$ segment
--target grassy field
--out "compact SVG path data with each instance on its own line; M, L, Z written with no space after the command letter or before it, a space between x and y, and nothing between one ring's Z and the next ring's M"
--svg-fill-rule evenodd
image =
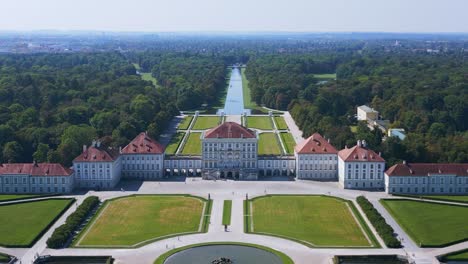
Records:
M276 123L277 128L280 130L287 130L288 128L288 127L283 117L281 116L274 116L274 119Z
M422 196L422 198L428 199L439 200L454 201L459 202L468 203L468 196L454 196L442 195L438 196L429 195L425 196Z
M151 73L146 73L140 72L140 75L143 80L147 81L151 81L156 88L158 85L156 78L153 77ZM140 66L138 64L134 63L133 62L134 67L139 71L141 70Z
M188 116L184 117L182 121L179 123L178 128L178 129L182 130L186 130L188 129L191 122L193 118L193 116Z
M198 116L196 119L194 124L192 128L194 130L203 130L215 127L219 124L220 120L220 117L216 116Z
M198 198L182 196L167 196L143 195L141 196L131 196L113 200L105 204L95 219L85 230L81 239L77 241L77 246L115 246L132 246L145 241L181 233L191 233L200 231L201 219L203 214L204 202Z
M321 80L334 79L336 79L336 73L331 73L333 74L314 74L314 78Z
M41 201L29 202L14 204L0 206L0 245L7 246L28 246L35 241L36 237L40 235L55 219L72 201L71 199L51 199Z
M231 221L232 202L232 201L233 200L224 200L223 211L222 225L230 225Z
M463 250L447 254L447 255L442 256L442 258L441 258L444 262L449 261L468 261L468 249L464 249L466 250Z
M32 198L37 196L39 195L14 195L7 194L3 195L0 195L0 201L5 201L15 199L15 200L18 199L23 199Z
M380 200L384 206L392 215L403 229L410 235L417 245L428 246L441 246L456 241L468 239L468 227L467 223L468 215L468 207L447 205L434 203L400 199L396 200Z
M281 133L280 134L281 140L282 140L287 152L287 154L294 154L294 148L296 145L296 143L292 135L292 134L284 132L283 132Z
M185 134L186 133L181 132L177 132L179 133L174 134L171 140L167 146L165 150L165 154L173 155L176 153L177 149L183 138Z
M282 153L281 150L281 146L280 146L275 133L261 133L259 136L258 150L258 154L261 155L279 155Z
M256 109L260 107L252 100L251 96L251 92L248 86L249 83L245 75L245 68L241 68L242 81L243 91L243 95L244 107L247 109Z
M252 213L253 220L249 231L256 233L265 233L285 237L303 242L313 246L332 247L368 247L372 246L366 237L363 231L351 212L350 208L345 201L331 197L319 196L267 196L258 198L252 201Z
M8 262L10 260L10 256L6 254L0 253L0 263L3 262Z
M188 138L181 152L181 154L186 155L201 155L202 148L200 136L201 136L201 133L197 133L193 132L194 133L190 133Z
M247 119L247 125L249 128L253 128L265 130L273 130L273 125L270 117L268 116L248 116Z

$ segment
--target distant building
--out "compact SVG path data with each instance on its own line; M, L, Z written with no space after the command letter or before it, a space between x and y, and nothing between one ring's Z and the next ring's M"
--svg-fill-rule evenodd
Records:
M362 105L362 106L357 107L357 120L360 121L365 121L367 122L367 126L372 130L376 127L380 129L383 133L387 133L387 129L389 128L390 122L389 120L383 120L379 118L379 112L371 108L366 105Z
M226 179L228 178L241 180L252 179L257 179L257 161L258 137L255 131L246 128L234 122L226 122L202 133L201 137L202 145L202 163L203 177L207 179Z
M54 163L24 163L4 164L0 164L0 193L68 193L72 191L74 186L74 179L72 170L64 167L60 164Z
M404 140L406 137L405 130L401 128L393 128L388 130L388 136L391 137L397 137L401 140Z
M81 154L73 160L73 166L75 173L76 187L81 188L100 189L110 189L115 187L120 180L122 170L121 165L121 159L118 150L111 149L102 147L99 141L94 141L90 147L84 146Z
M133 179L144 179L148 180L161 178L164 174L164 147L155 140L148 136L146 132L142 132L125 147L121 150L122 162L122 177Z
M385 179L386 191L390 194L444 194L455 195L468 194L468 164L425 163L404 163L394 165L385 172Z
M379 112L371 108L366 105L362 105L362 106L357 107L357 120L359 121L378 120Z
M328 180L337 180L338 176L338 164L337 155L338 151L325 139L317 132L295 147L296 167L296 174L298 179Z
M385 160L379 155L372 150L368 149L365 141L358 141L356 146L350 148L346 148L338 152L338 166L339 184L346 189L384 189L384 178Z

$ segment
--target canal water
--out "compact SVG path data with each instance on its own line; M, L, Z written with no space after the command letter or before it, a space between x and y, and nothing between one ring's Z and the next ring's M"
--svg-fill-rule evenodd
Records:
M240 68L236 67L231 70L232 71L229 83L224 109L217 111L223 111L225 115L241 115L245 112L250 115L250 109L244 109L243 95L242 78Z

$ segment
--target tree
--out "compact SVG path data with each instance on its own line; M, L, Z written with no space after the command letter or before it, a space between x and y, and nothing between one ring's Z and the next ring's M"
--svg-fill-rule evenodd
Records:
M11 141L6 143L3 149L3 158L5 162L11 163L20 162L22 157L23 148L22 147L18 142L14 141Z
M49 145L43 143L39 143L39 144L36 151L35 151L33 155L33 159L37 162L44 162L48 161L48 154L50 150Z

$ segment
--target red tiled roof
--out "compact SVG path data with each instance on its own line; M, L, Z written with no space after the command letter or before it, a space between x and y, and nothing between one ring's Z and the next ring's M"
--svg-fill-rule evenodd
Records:
M256 138L256 136L255 132L238 124L234 122L226 122L222 124L205 132L205 138Z
M125 154L160 154L164 153L164 147L155 140L150 137L144 132L142 132L134 139L124 148L122 149L122 153Z
M19 174L35 176L70 176L73 172L71 169L67 168L60 164L56 163L7 163L0 166L0 174Z
M410 163L404 164L396 164L389 168L385 173L389 176L417 176L440 175L447 175L468 176L468 163L454 163L450 164L446 163Z
M73 160L75 162L110 162L115 160L118 155L112 155L107 151L102 148L98 147L91 146L85 149L80 155Z
M334 147L325 139L318 133L315 133L301 143L297 145L296 145L295 149L296 153L301 154L336 154L337 152L336 148Z
M385 160L380 156L374 152L374 151L367 148L356 145L355 147L349 148L344 149L338 152L338 156L344 161L351 162L385 162Z

